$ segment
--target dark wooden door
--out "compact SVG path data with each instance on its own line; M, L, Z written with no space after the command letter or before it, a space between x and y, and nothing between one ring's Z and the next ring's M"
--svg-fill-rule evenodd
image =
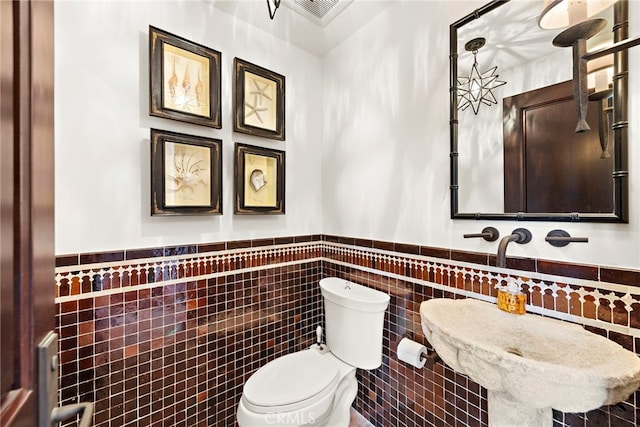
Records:
M0 296L0 358L0 427L33 427L38 425L38 392L37 345L55 325L54 284L54 236L53 111L53 57L53 1L0 1Z
M603 147L601 140L608 142L612 133L604 104L608 99L593 100L589 102L587 121L592 128L589 132L575 133L577 114L572 92L572 80L510 97L504 99L504 148L505 212L552 213L610 213L614 212L613 181L613 158L608 154L614 151L612 146ZM608 136L600 134L608 127Z

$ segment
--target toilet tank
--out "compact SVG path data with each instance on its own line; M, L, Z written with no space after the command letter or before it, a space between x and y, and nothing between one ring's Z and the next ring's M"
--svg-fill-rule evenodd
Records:
M382 362L382 341L384 318L384 314L391 298L385 293L342 279L331 277L320 280L321 292L324 300L326 331L326 342L332 354L350 365L364 369L374 369L380 366Z

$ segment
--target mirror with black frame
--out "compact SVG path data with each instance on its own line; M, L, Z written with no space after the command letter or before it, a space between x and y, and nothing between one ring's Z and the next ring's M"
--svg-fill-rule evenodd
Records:
M607 55L596 55L605 48L628 38L628 2L624 0L603 5L603 10L589 11L588 21L572 19L572 26L543 29L542 12L561 1L500 0L490 2L450 26L450 116L451 218L456 219L488 219L554 221L628 222L627 100L628 84L628 54L626 48ZM573 34L588 22L588 33ZM582 80L585 86L578 92Z

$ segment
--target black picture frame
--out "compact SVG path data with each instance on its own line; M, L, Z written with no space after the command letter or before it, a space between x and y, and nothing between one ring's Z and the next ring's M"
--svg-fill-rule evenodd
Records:
M235 143L235 166L234 170L235 180L235 192L234 214L285 214L285 160L286 155L284 151L244 144Z
M233 99L234 123L234 131L251 135L285 141L285 76L238 58L234 58L234 95Z
M150 104L150 115L219 129L222 127L221 118L221 52L188 40L155 27L149 25Z
M173 132L164 130L151 129L151 216L184 215L211 215L222 214L222 140Z

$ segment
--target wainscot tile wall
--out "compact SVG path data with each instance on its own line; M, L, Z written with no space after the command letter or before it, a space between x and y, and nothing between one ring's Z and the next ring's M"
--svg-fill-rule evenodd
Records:
M405 333L428 346L420 326L419 303L432 297L495 299L495 285L510 277L520 282L528 295L528 311L581 324L592 332L608 337L630 350L640 353L640 272L587 265L575 265L535 259L507 258L508 269L495 268L495 255L326 235L316 235L58 256L55 276L58 332L60 336L60 404L95 401L94 425L98 427L143 426L233 426L243 383L257 368L277 357L307 347L315 340L315 327L324 322L322 301L317 282L325 276L337 276L388 292L392 299L385 318L383 366L373 371L358 370L359 392L353 407L376 426L487 426L487 390L439 362L433 369L417 369L397 360L394 348ZM640 395L638 391L625 402L582 414L554 413L554 426L631 426L640 425Z

